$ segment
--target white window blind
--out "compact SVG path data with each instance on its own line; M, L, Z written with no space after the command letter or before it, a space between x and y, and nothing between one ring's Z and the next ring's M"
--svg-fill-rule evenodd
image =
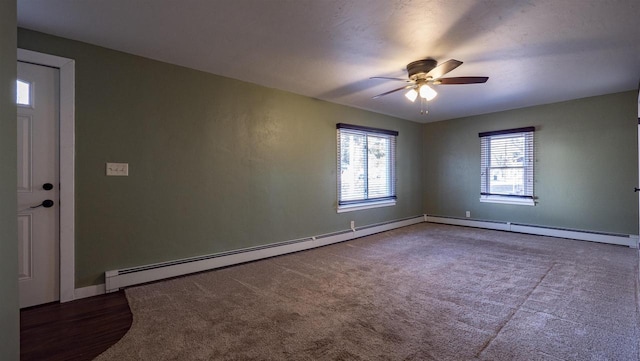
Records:
M396 138L399 133L395 131L338 123L337 127L338 203L339 207L348 205L370 203L396 199L395 155L396 147Z
M481 145L481 197L489 197L494 196L527 199L533 200L534 196L534 127L521 128L498 131L480 133Z

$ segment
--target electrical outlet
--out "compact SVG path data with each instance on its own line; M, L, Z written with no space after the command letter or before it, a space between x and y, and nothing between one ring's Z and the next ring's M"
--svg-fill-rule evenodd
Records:
M128 176L128 163L106 163L106 175L109 176Z
M465 216L466 214L467 219L468 218L472 215L470 215L470 211L466 211Z

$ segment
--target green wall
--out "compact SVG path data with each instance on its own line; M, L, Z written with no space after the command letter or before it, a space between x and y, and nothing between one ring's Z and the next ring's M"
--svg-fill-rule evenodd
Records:
M424 128L424 210L425 214L454 217L465 217L465 211L470 211L473 219L516 222L528 224L626 234L638 234L638 197L633 191L638 181L638 165L636 91L620 93L426 124ZM479 132L514 128L535 125L535 150L536 154L534 191L538 203L534 207L479 202L480 182L480 149Z
M425 124L419 124L263 87L24 29L18 29L19 47L76 59L76 288L103 282L103 271L284 241L347 229L352 219L360 226L425 214L460 217L470 210L472 218L637 235L638 219L637 197L632 191L637 184L636 95L633 91L547 105ZM336 123L340 122L398 130L398 202L397 206L340 214L336 214ZM479 132L534 125L536 129L535 193L538 203L535 207L479 203ZM105 177L105 162L129 162L130 177Z
M14 361L19 359L19 340L18 271L17 228L16 212L17 208L16 191L16 161L17 163L15 90L16 72L16 1L0 1L0 170L0 236L0 360Z
M104 271L283 241L348 229L351 219L359 226L409 217L422 214L422 135L421 124L317 100L86 44L23 29L18 29L18 47L76 59L76 287L102 283ZM398 201L396 206L340 214L336 213L336 124L340 122L398 130ZM129 177L105 177L105 162L129 162Z

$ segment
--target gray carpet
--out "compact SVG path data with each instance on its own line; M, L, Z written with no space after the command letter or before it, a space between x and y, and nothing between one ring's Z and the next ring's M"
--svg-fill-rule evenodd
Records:
M126 293L133 313L133 326L122 340L95 360L487 360L639 360L638 271L638 251L627 247L462 227L423 223L331 246L128 289Z

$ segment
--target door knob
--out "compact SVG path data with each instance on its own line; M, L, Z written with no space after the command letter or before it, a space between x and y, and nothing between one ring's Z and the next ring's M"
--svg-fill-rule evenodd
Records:
M36 208L41 207L48 208L52 207L54 204L55 203L51 200L47 199L48 200L45 200L39 205L31 207L29 207L33 209Z
M640 188L635 187L634 190L634 192L636 192L640 191Z
M53 184L49 183L44 183L42 187L43 189L48 191L53 189Z

